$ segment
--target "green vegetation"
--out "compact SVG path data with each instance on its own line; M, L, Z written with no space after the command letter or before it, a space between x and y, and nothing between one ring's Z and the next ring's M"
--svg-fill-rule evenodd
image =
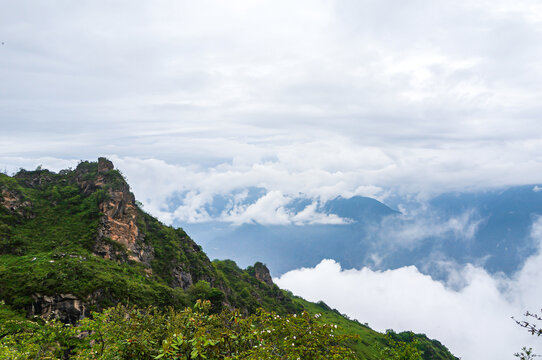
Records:
M127 303L137 304L143 306L153 304L163 306L169 305L181 308L189 304L187 296L182 289L170 287L145 276L141 264L120 264L89 254L68 254L62 257L57 253L38 253L40 254L19 256L11 255L4 255L0 257L0 287L3 300L15 309L23 310L29 307L33 301L33 294L47 295L64 294L72 294L81 299L97 298L95 309L103 308L114 305L120 300Z
M409 343L401 341L394 340L390 335L386 335L386 345L383 347L378 346L379 354L379 360L417 360L421 359L423 352L417 348L418 342L416 341Z
M401 349L405 355L414 353L414 350L419 351L424 359L448 359L452 357L452 354L437 340L432 340L423 334L416 334L409 331L399 333L395 333L392 329L386 332L386 337L388 341L388 345L391 344L391 347ZM415 349L411 349L407 346L401 344L412 344ZM404 358L408 360L408 357Z
M356 320L352 320L326 305L324 302L312 303L301 298L290 295L296 304L304 309L313 315L320 314L319 319L322 323L330 323L338 325L338 333L343 334L354 335L345 341L348 347L354 350L355 355L357 359L394 359L409 360L414 359L437 360L458 359L452 355L446 347L436 340L431 340L422 334L415 334L411 332L394 333L391 329L384 334L372 330L368 325L362 324Z
M81 194L80 189L55 175L43 170L37 174L39 180L47 181L37 188L23 187L13 178L0 174L0 188L6 189L12 194L20 198L20 205L16 211L11 211L5 207L0 206L0 221L4 235L0 244L1 252L19 255L59 249L64 252L82 249L90 250L94 241L100 216L99 204L107 196L103 189L88 195ZM24 183L25 178L19 180ZM59 180L58 184L52 180Z
M297 313L301 312L304 308L298 304L294 303L291 298L286 292L274 284L269 285L257 279L254 275L252 266L245 270L241 270L233 260L214 260L213 263L219 280L225 284L229 291L227 297L230 303L235 304L236 308L244 309L249 313L255 313L258 308L262 308L269 311L274 311L280 314Z
M37 323L25 320L10 320L0 323L0 357L7 359L27 359L31 358L54 359L65 357L76 359L266 359L353 359L353 352L342 344L349 336L336 334L336 325L322 324L306 312L299 315L281 316L275 313L262 311L247 317L236 311L225 310L217 314L210 313L211 303L198 301L193 308L187 308L182 311L175 311L171 308L164 310L153 307L139 309L122 305L97 313L81 321L79 326L74 327L55 321Z
M201 248L181 229L164 225L141 209L121 174L105 159L99 159L99 163L81 162L75 170L63 170L57 174L40 168L34 171L22 170L12 177L0 173L0 358L13 359L41 358L110 359L200 359L295 359L344 358L378 360L383 359L456 359L441 344L422 335L389 332L385 335L347 318L323 303L310 303L273 285L263 263L242 271L231 259L210 261ZM66 325L52 319L43 320L47 314L57 316L63 312L71 312ZM121 241L114 240L124 228L136 235ZM32 321L25 318L36 314Z
M183 264L186 268L191 270L192 275L197 279L201 279L209 281L215 277L213 268L209 260L206 255L197 244L190 239L183 229L164 226L158 220L138 209L137 225L139 230L145 237L146 242L154 249L154 258L151 262L153 273L161 279L165 284L173 284L173 275L171 269L177 264Z

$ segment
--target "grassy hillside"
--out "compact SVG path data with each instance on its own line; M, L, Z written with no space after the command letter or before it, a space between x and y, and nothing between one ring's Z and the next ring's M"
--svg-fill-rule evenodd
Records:
M40 168L33 171L22 170L13 176L0 175L0 317L4 325L15 319L20 322L26 316L59 319L63 322L75 324L88 317L92 311L100 311L119 304L137 305L140 309L151 305L157 309L171 308L180 313L196 303L198 299L209 300L211 313L218 314L239 309L241 316L246 317L256 313L261 308L270 313L285 314L299 314L305 310L314 316L318 314L319 322L339 325L339 333L353 335L357 338L346 341L359 359L379 359L381 350L394 341L416 344L416 348L423 351L423 359L456 359L439 343L411 333L382 335L355 321L349 320L323 304L315 304L293 296L272 283L268 270L261 262L242 271L232 260L216 260L211 262L201 248L182 229L165 226L140 208L122 175L107 159L100 158L98 162L81 162L76 168L55 173ZM35 334L27 331L35 327L28 325L23 332L32 338ZM15 340L6 328L7 333L1 335Z
M311 314L321 314L320 320L324 323L329 323L338 325L339 333L344 334L356 335L358 338L348 340L348 344L355 352L358 359L379 359L381 350L389 345L389 339L410 343L414 343L416 348L420 350L423 359L443 360L448 359L458 359L452 355L446 347L436 340L430 340L423 334L416 334L409 332L396 333L390 330L385 334L380 333L373 330L369 327L355 320L352 320L341 314L337 310L329 308L324 302L314 303L310 302L298 297L292 296L293 301Z

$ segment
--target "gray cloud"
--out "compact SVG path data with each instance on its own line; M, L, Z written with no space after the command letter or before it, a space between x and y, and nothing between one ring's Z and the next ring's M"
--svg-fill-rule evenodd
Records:
M463 2L412 2L399 5L395 2L240 2L162 2L158 5L95 2L83 5L62 1L41 5L23 1L3 6L0 30L6 44L1 49L2 103L3 139L26 143L26 149L12 147L3 149L6 156L93 156L104 152L85 148L108 149L108 153L158 158L177 163L179 147L163 148L156 143L172 144L183 143L198 133L198 140L227 139L258 146L288 142L301 143L330 136L345 137L354 143L383 148L398 144L411 149L446 149L445 153L471 148L525 144L538 138L540 81L540 22L532 8L537 4L526 0L511 7L507 3ZM198 162L203 154L187 148L185 161ZM24 141L30 132L41 136L37 142ZM66 142L64 136L84 138L84 149L80 141ZM217 157L210 146L206 157ZM523 156L523 152L514 152L515 159ZM55 150L53 143L63 145Z

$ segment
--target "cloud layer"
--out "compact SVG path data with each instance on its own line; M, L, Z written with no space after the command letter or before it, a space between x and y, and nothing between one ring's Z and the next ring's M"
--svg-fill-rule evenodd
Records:
M525 345L532 346L540 352L541 346L538 339L534 339L511 320L511 315L520 318L526 310L537 311L541 306L542 287L539 280L542 269L542 255L538 253L528 259L520 270L510 278L499 275L490 275L484 269L470 264L462 266L447 263L448 283L436 281L413 266L384 271L373 271L369 268L345 270L333 260L324 260L314 268L305 268L291 271L274 280L280 286L311 301L323 300L329 305L362 322L367 322L375 329L381 331L391 328L397 331L408 330L425 333L430 337L439 339L457 356L467 359L491 359L510 358ZM542 239L542 222L539 218L532 226L532 237L540 243Z

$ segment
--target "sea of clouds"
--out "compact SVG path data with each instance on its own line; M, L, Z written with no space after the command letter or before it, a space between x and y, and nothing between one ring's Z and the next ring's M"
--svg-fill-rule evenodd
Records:
M456 355L464 359L509 359L524 346L531 346L539 352L542 347L541 340L533 337L513 322L512 316L520 319L525 311L537 312L542 306L542 285L539 279L542 272L542 254L538 252L530 256L518 272L509 277L499 274L489 274L484 268L470 264L459 266L448 261L441 264L442 270L447 272L447 281L436 281L413 266L383 271L374 271L367 267L360 269L344 269L335 260L324 260L313 268L303 268L291 271L273 280L280 286L311 301L322 300L332 307L380 331L391 329L398 331L410 330L426 334L431 338L437 338ZM532 225L531 237L540 244L542 240L542 219L537 218Z

